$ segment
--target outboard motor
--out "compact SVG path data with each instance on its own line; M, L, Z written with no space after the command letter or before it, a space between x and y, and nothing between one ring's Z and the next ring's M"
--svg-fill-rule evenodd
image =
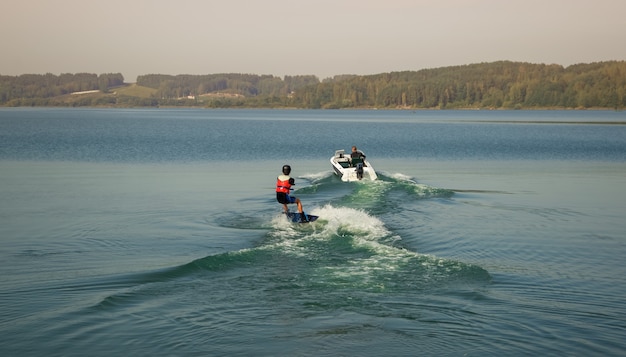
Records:
M363 177L364 170L363 167L363 163L358 163L356 166L357 179L358 178L360 181Z

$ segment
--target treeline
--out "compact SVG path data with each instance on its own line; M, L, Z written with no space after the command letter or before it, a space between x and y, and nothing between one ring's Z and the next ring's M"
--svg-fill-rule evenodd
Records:
M109 88L122 85L124 84L124 76L120 73L113 73L97 75L88 73L66 74L56 75L48 73L43 75L33 74L26 74L18 76L6 76L0 75L0 105L23 100L30 102L34 99L42 99L55 97L76 92L96 90L106 92Z
M123 84L122 74L106 74L98 76L90 74L62 75L25 75L14 77L0 76L0 105L185 106L214 107L273 108L279 107L336 109L345 108L427 108L431 109L488 108L524 109L539 108L600 108L623 109L626 105L626 61L614 61L564 66L501 61L414 71L395 72L364 76L356 75L339 75L322 81L312 75L278 77L270 75L235 74L187 75L171 75L153 74L138 76L136 85L149 91L150 95L136 96L123 91L72 100L59 100L56 96L80 91L99 90L105 94L109 88Z
M315 76L285 76L284 79L270 75L236 74L187 75L169 75L151 74L138 76L137 85L148 87L157 90L154 96L161 99L175 99L212 93L237 94L246 97L265 96L269 97L276 96L286 96L296 89L309 85L318 85L319 79Z
M294 100L303 107L311 108L390 107L451 109L458 108L593 108L623 108L626 104L626 61L617 61L575 65L565 68L559 65L536 64L502 61L493 63L485 63L423 70L388 73L368 76L359 76L327 81L316 86L310 86L296 92Z
M201 76L180 75L176 76L156 75L140 76L137 84L158 90L156 96L161 103L174 106L173 99L185 100L187 105L198 105L210 107L282 107L339 109L344 108L429 108L447 109L468 108L504 108L511 109L534 108L624 108L626 104L626 61L616 61L574 65L566 68L562 66L502 61L491 63L485 63L412 71L386 73L368 76L340 75L320 81L314 76L286 76L282 81L279 77L236 74L221 74ZM234 93L244 97L207 97L202 99L202 95L211 93Z

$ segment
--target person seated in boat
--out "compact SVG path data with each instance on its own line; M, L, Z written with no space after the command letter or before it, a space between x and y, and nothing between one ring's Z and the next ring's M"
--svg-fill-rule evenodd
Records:
M358 150L356 146L352 146L351 158L351 162L353 158L361 159L360 162L362 162L365 167L365 163L364 162L366 157L362 152ZM355 166L354 162L353 164L352 162L352 166Z
M283 204L284 212L287 215L289 211L288 208L288 204L296 204L299 213L300 213L302 221L309 221L306 215L303 211L302 205L300 199L296 197L289 194L292 189L291 187L295 184L295 180L289 176L291 171L290 165L284 165L282 168L282 175L278 176L277 180L276 189L276 198L279 203Z

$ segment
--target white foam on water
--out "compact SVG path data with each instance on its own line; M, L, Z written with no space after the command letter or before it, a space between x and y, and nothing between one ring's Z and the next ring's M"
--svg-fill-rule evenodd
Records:
M404 248L395 243L401 241L401 237L387 229L382 221L363 210L346 207L336 207L329 204L324 206L313 208L309 213L320 217L317 221L306 224L295 224L286 219L281 213L272 220L273 231L269 234L276 240L258 249L277 249L292 256L310 258L312 254L320 254L311 251L311 246L320 246L331 250L330 246L315 243L315 241L326 242L339 238L347 241L348 251L337 253L346 255L345 261L340 263L335 259L325 264L322 259L319 266L311 277L318 284L338 286L360 286L365 289L384 290L400 281L404 281L408 284L414 284L445 279L465 268L465 264L433 256L421 254ZM336 253L330 250L321 254L326 255Z
M335 174L331 171L321 171L323 172L314 173L310 173L299 176L301 178L309 181L314 182L320 181L333 175Z
M392 173L386 175L402 186L409 192L420 198L438 196L445 196L451 194L451 190L434 187L424 184L419 183L412 177L402 173Z
M417 183L416 182L413 177L410 176L402 173L390 173L385 175L397 181L404 181L413 183Z
M365 240L374 242L381 238L389 236L391 232L387 230L382 221L362 210L345 207L335 207L329 204L312 210L310 214L318 215L324 222L324 232L329 234L338 234L342 231Z
M382 221L362 210L344 207L335 207L329 204L322 207L313 208L307 213L321 217L317 221L306 224L296 224L285 218L284 214L279 214L273 217L271 223L273 230L270 234L274 237L286 240L301 239L328 239L337 235L344 235L353 237L365 242L375 243L380 239L390 237L392 234L384 225Z

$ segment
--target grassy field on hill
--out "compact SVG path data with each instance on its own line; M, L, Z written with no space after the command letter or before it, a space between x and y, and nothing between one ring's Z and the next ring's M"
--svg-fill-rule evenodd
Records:
M157 91L156 89L140 86L134 83L127 85L111 89L111 93L112 92L120 96L126 96L144 98L151 98Z

